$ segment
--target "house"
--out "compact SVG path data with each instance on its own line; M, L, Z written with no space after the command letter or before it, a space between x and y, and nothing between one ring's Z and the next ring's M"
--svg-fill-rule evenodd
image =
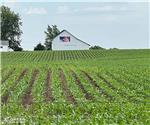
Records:
M52 50L87 50L91 47L90 46L88 43L84 42L73 35L66 30L61 31L53 40L52 43Z
M9 46L9 42L7 41L0 40L0 52L5 52L9 51L9 47L7 46Z
M8 41L0 40L0 52L6 52L11 51L13 50L9 48L9 42Z

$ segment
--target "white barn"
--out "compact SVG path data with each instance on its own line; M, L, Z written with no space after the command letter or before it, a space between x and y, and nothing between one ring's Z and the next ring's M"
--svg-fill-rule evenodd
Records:
M52 50L87 50L91 47L90 46L88 43L84 42L76 37L74 36L66 30L61 31L53 40L52 43Z
M7 41L0 40L0 52L8 52L10 50L9 47L9 42Z

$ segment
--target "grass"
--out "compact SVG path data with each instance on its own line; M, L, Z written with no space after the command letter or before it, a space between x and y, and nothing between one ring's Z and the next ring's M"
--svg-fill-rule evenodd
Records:
M5 125L11 122L17 123L22 122L26 124L57 124L62 125L67 124L82 125L89 124L93 125L98 124L137 124L141 125L150 124L149 114L150 102L149 98L150 88L149 84L150 82L149 76L150 72L150 50L115 50L91 51L93 50L86 51L59 51L25 52L10 52L1 54L2 68L1 66L2 76L2 81L7 77L6 81L1 86L2 99L5 93L9 91L9 97L7 102L2 104L1 113L2 111L2 121ZM73 104L67 101L65 93L66 89L62 88L62 82L60 78L60 68L62 69L67 81L67 88L71 92L77 103L78 104ZM32 81L33 72L35 69L39 69L39 73L36 77L33 85L31 88L31 104L24 108L23 101L24 96L27 92L27 89ZM47 73L49 69L52 71L51 77L52 95L55 100L45 101L46 81ZM77 75L86 92L83 92L80 87L76 84L76 80L70 71L73 70ZM12 90L17 78L24 69L28 69L27 73ZM90 93L93 97L91 100L85 99L85 93ZM83 72L84 70L92 78L91 82ZM91 83L93 81L98 85L100 89L94 87ZM14 67L15 70L9 77L8 74ZM104 93L105 93L113 97L112 99L108 99ZM106 81L105 81L97 76L100 75L107 80ZM111 86L105 82L108 81ZM16 118L22 118L21 120Z

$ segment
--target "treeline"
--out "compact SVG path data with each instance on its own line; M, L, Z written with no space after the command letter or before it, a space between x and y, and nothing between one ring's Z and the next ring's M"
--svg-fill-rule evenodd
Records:
M34 46L34 49L35 51L40 50L52 50L52 41L60 32L60 30L58 29L56 25L49 26L49 24L46 31L44 31L44 32L46 36L44 45L43 45L40 43L37 44L35 48Z
M1 40L3 41L7 41L9 42L9 46L7 46L15 51L21 51L24 49L21 46L21 40L20 38L22 34L23 33L21 29L22 23L21 18L19 14L20 13L15 13L13 10L12 12L10 8L5 6L1 6L1 36ZM49 26L49 24L46 31L44 31L44 32L46 36L44 45L43 46L40 42L34 49L35 50L51 50L52 48L52 42L53 38L57 36L60 32L56 25Z
M19 14L13 11L12 12L10 8L5 6L1 6L1 40L4 41L8 41L9 43L9 48L13 49L15 51L21 51L24 49L21 46L21 40L20 38L22 33L23 33L21 29L22 23L21 18ZM39 42L34 48L35 51L40 50L52 50L52 41L60 32L56 25L49 26L49 24L47 28L44 32L46 37L45 36L45 41L43 45ZM93 46L89 48L95 50L99 49L103 50L106 49L99 46Z

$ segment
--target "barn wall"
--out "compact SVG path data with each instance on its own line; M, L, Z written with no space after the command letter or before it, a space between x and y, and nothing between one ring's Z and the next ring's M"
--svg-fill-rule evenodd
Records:
M64 31L65 32L63 32L55 38L52 42L52 50L88 50L90 46L80 41L74 37L70 34L68 34L68 33ZM60 40L60 36L70 36L70 42L63 42Z

